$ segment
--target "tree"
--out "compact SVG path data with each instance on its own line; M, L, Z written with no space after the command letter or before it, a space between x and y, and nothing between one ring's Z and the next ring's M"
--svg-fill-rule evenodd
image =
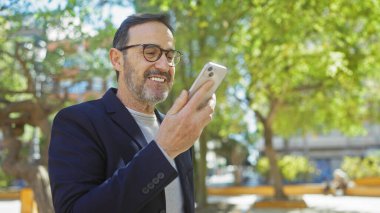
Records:
M198 70L202 63L198 61L205 58L223 62L232 70L227 79L228 86L224 92L230 105L241 106L254 111L255 116L250 119L259 122L259 131L263 136L265 143L265 152L270 162L271 181L275 188L275 199L285 199L275 150L273 148L272 139L275 134L286 137L290 135L312 132L327 132L334 129L353 135L363 133L362 123L379 118L378 108L379 104L378 86L379 76L378 71L380 63L379 43L379 4L375 1L360 2L340 0L328 1L318 1L300 0L291 2L270 0L266 1L190 1L180 2L168 1L149 1L157 6L174 14L176 23L180 24L177 37L187 39L190 54L186 59L192 66L187 66L187 70ZM186 46L185 42L180 44Z
M186 1L157 1L147 0L145 1L133 1L137 12L156 12L161 11L170 13L173 17L173 22L176 27L175 33L176 43L176 48L181 50L184 54L182 61L176 68L176 78L173 90L167 101L160 105L160 109L165 112L169 109L181 90L188 89L205 63L211 61L227 64L228 57L223 58L225 55L223 51L227 44L223 42L226 38L220 35L226 34L228 29L223 21L227 17L233 18L238 14L226 13L220 13L214 10L215 5L213 1L192 1L191 3ZM242 139L247 146L250 143L248 138L250 135L246 133L247 125L243 118L245 113L239 105L230 104L228 95L226 97L226 89L231 81L227 79L217 91L217 107L213 122L205 129L196 145L195 160L196 193L197 207L204 207L207 203L207 196L205 179L207 170L206 165L207 142L212 140L215 143L223 144L223 142L228 141L235 144L236 140L229 140L229 137L240 134ZM220 10L228 11L228 5L222 4Z
M366 81L376 73L375 68L379 66L378 59L368 63L368 58L379 58L379 54L371 47L379 45L378 38L379 32L378 27L376 6L368 2L357 7L353 2L341 1L318 2L311 1L283 2L268 1L264 3L259 3L252 5L249 16L240 23L240 30L233 39L237 44L245 63L241 66L241 70L245 70L245 82L240 86L245 88L245 94L243 98L238 97L253 109L260 122L265 141L265 150L271 165L271 177L276 190L275 198L282 200L285 196L282 190L281 177L276 162L276 158L272 143L274 133L285 136L301 132L325 132L333 129L337 129L349 134L360 134L362 124L370 116L363 110L371 98L365 96L365 91L369 89Z
M102 1L71 1L48 5L41 5L24 1L9 1L0 5L0 123L6 157L2 162L3 171L15 177L24 179L33 190L38 207L39 212L54 212L51 201L49 181L46 168L47 164L47 154L50 138L51 118L54 113L68 103L83 98L80 94L73 94L73 86L79 87L82 82L90 82L94 76L105 77L112 73L110 67L105 61L107 57L107 51L103 48L110 47L112 35L114 28L111 22L106 20L104 26L92 25L91 31L86 31L95 19L104 20L104 17L94 15L94 11L100 9L106 4ZM26 133L31 129L42 134L31 137ZM24 152L32 153L32 157ZM41 149L40 154L37 149Z

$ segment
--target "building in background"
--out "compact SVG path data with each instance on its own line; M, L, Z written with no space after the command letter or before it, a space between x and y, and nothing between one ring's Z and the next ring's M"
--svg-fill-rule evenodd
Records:
M367 134L366 135L354 137L347 137L336 131L326 135L312 135L310 134L303 137L297 136L285 140L279 137L275 137L273 141L274 148L279 155L283 155L287 154L292 155L300 155L308 157L311 162L314 163L319 172L313 179L313 182L322 182L332 179L333 171L340 167L344 156L357 156L362 157L367 156L371 151L380 150L380 125L366 125ZM264 154L264 141L260 140L255 145L256 149L262 154Z

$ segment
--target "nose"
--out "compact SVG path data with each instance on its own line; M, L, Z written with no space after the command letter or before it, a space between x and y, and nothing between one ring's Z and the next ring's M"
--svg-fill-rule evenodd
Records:
M168 72L170 68L168 61L168 60L165 54L162 54L160 58L155 62L155 68L156 68L161 71L166 72Z

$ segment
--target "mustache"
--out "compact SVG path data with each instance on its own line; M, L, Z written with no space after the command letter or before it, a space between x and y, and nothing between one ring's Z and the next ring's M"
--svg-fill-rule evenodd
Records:
M146 71L144 74L144 78L148 78L151 75L159 75L164 76L167 80L169 83L172 79L172 76L167 72L162 72L158 70L149 70L151 71Z

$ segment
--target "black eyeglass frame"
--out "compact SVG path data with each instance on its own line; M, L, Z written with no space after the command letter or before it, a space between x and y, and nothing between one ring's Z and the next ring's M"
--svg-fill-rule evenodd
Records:
M118 49L119 51L123 51L128 49L131 48L141 46L143 47L143 55L146 61L147 60L149 62L155 62L159 60L162 56L162 55L165 51L165 55L167 58L168 59L168 55L166 55L170 52L173 52L173 56L174 56L171 62L168 60L168 62L169 66L174 67L179 63L180 59L183 54L180 51L172 49L167 50L162 48L158 45L154 44L135 44L133 45L129 45ZM160 53L155 60L147 59L147 57L145 55L145 51L146 47L148 47L151 46L159 49L160 51Z

